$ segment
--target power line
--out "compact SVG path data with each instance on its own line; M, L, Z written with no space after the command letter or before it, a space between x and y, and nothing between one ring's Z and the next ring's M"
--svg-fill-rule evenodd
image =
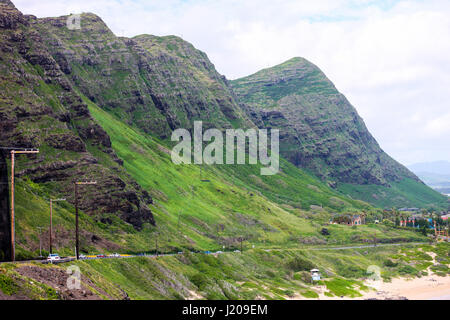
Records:
M17 147L0 147L0 149L10 150L19 151L38 151L38 149L34 148ZM18 153L20 152L15 152Z

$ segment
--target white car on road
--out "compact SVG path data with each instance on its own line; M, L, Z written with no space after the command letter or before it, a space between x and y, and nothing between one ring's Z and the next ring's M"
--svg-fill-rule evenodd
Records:
M57 261L61 260L60 256L57 254L49 254L48 258L47 256L47 261L54 262L52 261Z
M120 257L120 254L116 253L112 253L114 254L110 254L109 257Z

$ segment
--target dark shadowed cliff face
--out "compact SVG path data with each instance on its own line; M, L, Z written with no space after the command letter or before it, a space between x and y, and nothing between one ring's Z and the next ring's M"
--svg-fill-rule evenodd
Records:
M80 208L99 217L104 213L115 213L138 229L145 222L155 223L148 205L152 202L147 192L141 189L125 171L112 148L109 136L92 118L86 105L64 73L67 66L49 53L41 34L34 26L37 22L36 17L23 15L8 1L1 0L0 6L0 145L17 147L38 148L42 151L38 155L23 156L17 161L16 174L17 178L29 178L34 182L41 183L53 190L54 196L63 195L73 204L73 182L77 180L95 180L99 183L94 187L90 187L80 201Z
M66 26L66 17L38 19L32 22L34 28L40 32L43 41L73 86L77 87L83 94L102 108L118 116L129 124L134 125L145 131L164 139L169 137L173 129L180 128L191 129L194 120L204 120L204 127L230 128L235 126L248 127L251 123L235 101L225 78L217 73L205 54L183 40L174 36L160 37L145 35L129 38L116 37L98 16L88 13L81 15L81 30L69 30Z
M247 112L258 126L280 128L281 152L285 157L298 166L310 169L332 185L337 181L345 183L387 185L392 181L398 181L405 177L417 179L411 172L388 156L379 146L366 127L354 108L317 67L303 58L294 58L280 65L260 71L250 76L232 81L233 90L246 105Z
M8 180L8 172L5 154L1 149L0 151L0 261L10 261L11 246L10 219L9 195Z

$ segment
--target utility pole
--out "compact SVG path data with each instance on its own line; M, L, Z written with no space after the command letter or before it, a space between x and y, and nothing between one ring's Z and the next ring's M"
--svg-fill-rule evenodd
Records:
M10 151L11 157L11 259L14 263L15 259L15 210L14 206L15 196L14 182L15 156L17 154L22 154L39 153L39 150L16 150L14 149Z
M375 248L377 244L375 243L377 243L376 240L377 242L376 236L376 232L375 230L374 237L374 246Z
M158 237L159 233L157 231L156 233L155 244L155 248L156 256L158 256Z
M74 182L75 203L75 212L76 216L75 218L76 228L75 233L76 231L76 259L79 260L79 223L78 204L78 185L93 185L97 183L96 181L87 181L85 182Z
M50 221L49 238L49 252L50 254L53 253L52 250L52 203L55 202L59 201L63 201L67 200L64 198L60 198L62 199L50 199Z

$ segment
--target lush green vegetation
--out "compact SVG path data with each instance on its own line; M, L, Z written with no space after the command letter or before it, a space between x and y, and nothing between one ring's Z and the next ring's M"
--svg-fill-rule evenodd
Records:
M169 136L174 127L190 128L194 120L203 120L209 128L248 128L256 125L237 100L228 82L216 72L204 53L177 37L157 37L145 35L126 40L117 38L96 15L83 14L86 32L70 32L58 27L58 20L39 20L0 32L0 40L5 49L0 67L2 94L0 112L7 128L2 145L39 146L40 154L16 163L16 259L25 260L48 254L49 198L66 197L68 201L55 203L53 213L54 249L62 255L72 255L74 247L73 183L75 178L100 180L96 188L86 187L79 198L87 212L80 211L81 253L99 253L186 252L178 255L149 258L110 259L73 262L83 270L85 288L98 297L108 299L178 299L195 298L218 299L284 299L300 297L318 298L318 284L326 288L324 295L357 297L366 288L362 282L370 266L379 266L385 279L397 276L421 276L430 271L445 277L448 273L448 247L389 247L350 249L331 247L340 245L382 243L426 241L426 235L411 229L394 227L395 222L373 223L383 212L368 203L374 200L367 194L383 194L388 189L374 189L370 186L338 185L334 178L343 176L348 182L368 174L367 167L380 162L375 151L356 158L346 154L360 155L362 149L368 149L364 143L348 144L357 137L370 138L362 122L321 72L303 59L293 59L278 67L258 73L264 77L281 76L284 87L265 85L249 100L271 110L283 98L293 108L291 115L302 115L294 125L312 129L300 139L301 145L283 143L279 174L271 176L260 176L260 165L234 165L214 166L176 165L171 161ZM0 264L0 295L37 299L67 298L58 288L66 279L65 266L46 266L36 263L12 264ZM436 194L411 179L394 185L377 205L408 202L422 206L440 201ZM352 226L329 224L335 214L355 214L363 212L367 215L368 225ZM333 148L339 151L331 158L316 157L308 171L299 168L303 155L330 155ZM319 268L325 277L320 283L312 283L310 268ZM275 113L274 124L261 121L263 126L289 128ZM254 76L237 82L236 91L243 93L245 81L253 82ZM218 256L198 253L206 250L227 252ZM372 178L383 183L382 167ZM35 33L42 35L42 41L35 41ZM57 281L44 275L59 275ZM363 161L364 165L355 164L355 159ZM436 254L436 261L426 251ZM304 71L308 73L307 77L298 76Z
M351 228L343 225L328 225L332 212L352 213L377 211L366 203L348 198L332 190L313 176L300 170L286 161L282 161L280 174L273 176L259 176L259 167L241 165L200 167L193 165L174 165L171 161L168 149L161 141L127 125L85 98L94 117L111 136L113 148L124 162L125 169L145 190L149 190L154 200L153 210L158 227L145 224L141 232L136 230L113 214L104 214L99 218L108 218L110 223L104 223L101 219L81 213L80 223L84 234L81 245L83 252L96 253L104 251L139 252L150 252L154 251L175 252L183 249L194 250L211 250L239 248L242 237L243 246L296 248L309 245L372 242L375 235L380 242L422 241L424 237L417 232L392 228L388 226L371 224ZM48 245L49 205L47 200L55 195L52 184L40 185L27 180L17 179L16 202L18 250L18 259L24 259L38 256L39 246L39 227L44 227L41 237L45 256ZM73 255L74 208L67 201L54 204L54 219L55 247L60 254ZM88 147L102 164L113 167L117 165L111 159L92 147ZM94 235L101 240L94 244L86 240ZM325 225L328 233L321 233ZM200 181L207 178L209 182Z
M433 190L424 184L420 184L413 180L406 178L399 182L392 182L390 187L388 187L377 185L369 185L339 184L338 188L342 193L374 204L379 207L385 208L402 207L407 203L420 208L437 209L449 207L447 199L437 192Z
M149 189L156 201L154 209L159 232L162 239L170 234L169 246L190 248L195 247L216 249L225 246L238 246L237 239L242 236L248 245L272 245L295 246L310 239L312 244L358 242L369 239L373 233L378 232L379 238L393 238L399 240L420 240L421 236L414 232L392 229L379 225L362 226L357 229L350 229L345 226L331 225L329 236L323 236L320 231L323 224L327 224L332 211L342 212L368 210L371 206L363 202L346 198L327 187L316 178L302 171L286 161L282 161L280 174L272 176L258 176L259 166L242 165L226 166L215 166L175 165L171 162L168 148L155 138L141 133L139 129L130 127L86 99L93 116L111 136L113 148L124 162L125 169L148 191ZM189 243L186 239L195 242L196 246Z
M278 299L318 298L320 294L326 297L344 297L355 298L371 289L364 284L364 280L373 277L373 267L378 267L382 278L387 281L394 277L419 277L431 272L443 276L449 275L448 261L450 254L449 244L442 243L435 245L411 245L345 249L339 250L314 248L306 249L274 249L270 250L252 249L240 253L228 252L217 255L187 252L170 256L91 260L87 260L69 263L80 267L83 285L101 298L108 299L123 299L125 295L132 299ZM22 281L26 280L33 285L27 289L46 298L54 298L50 289L43 290L39 281L23 276L20 265L11 263L0 266L0 288L6 295L15 295L22 286ZM308 271L312 268L318 268L322 276L320 281L312 281ZM55 272L70 265L47 266L34 263L28 265L42 268L55 268ZM436 262L430 255L436 253Z

